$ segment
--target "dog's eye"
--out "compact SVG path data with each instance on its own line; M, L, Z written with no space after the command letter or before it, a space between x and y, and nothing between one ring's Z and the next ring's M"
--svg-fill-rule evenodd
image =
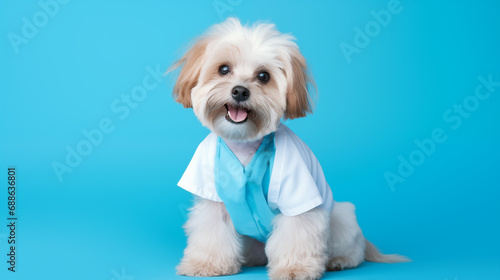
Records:
M260 72L257 76L257 77L262 83L266 83L270 80L270 76L268 72Z
M225 75L229 73L230 71L230 70L229 66L225 65L221 65L218 70L218 71L220 75Z

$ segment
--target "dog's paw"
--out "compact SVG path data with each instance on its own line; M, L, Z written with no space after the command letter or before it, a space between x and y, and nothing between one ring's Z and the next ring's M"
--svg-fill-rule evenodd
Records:
M239 273L241 269L239 265L235 264L217 263L213 261L183 260L177 267L177 274L187 276L201 276L205 277L214 276L230 275Z
M311 280L320 279L325 271L323 270L311 267L297 265L292 267L293 266L274 268L269 269L269 276L271 280Z
M336 257L331 259L330 259L327 265L327 270L330 271L339 271L356 267L356 265L354 261L350 258L346 257Z

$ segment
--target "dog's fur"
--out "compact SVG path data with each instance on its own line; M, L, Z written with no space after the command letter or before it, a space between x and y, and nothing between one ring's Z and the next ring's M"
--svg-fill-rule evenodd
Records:
M290 119L302 117L313 110L307 84L312 83L305 61L291 35L279 33L272 24L260 23L250 27L242 26L237 19L229 18L225 22L216 25L195 41L193 45L171 69L182 68L173 91L176 101L193 110L200 122L225 140L249 142L259 139L277 129L281 119ZM204 276L226 275L238 273L243 265L247 266L268 265L270 279L319 279L326 270L340 270L356 267L365 260L376 262L400 262L408 260L400 255L383 255L369 242L365 239L357 222L353 205L348 202L336 203L331 213L319 207L297 216L277 215L273 222L275 228L265 244L237 233L223 203L198 198L191 211L185 229L188 236L188 244L181 262L177 269L179 275ZM227 120L228 110L227 105L243 107L248 113L246 122L236 124ZM231 90L238 85L245 87L252 93L248 100L237 102L231 97ZM265 83L255 77L262 72L267 72L271 78ZM222 65L227 65L231 71L226 75L221 75L218 68Z

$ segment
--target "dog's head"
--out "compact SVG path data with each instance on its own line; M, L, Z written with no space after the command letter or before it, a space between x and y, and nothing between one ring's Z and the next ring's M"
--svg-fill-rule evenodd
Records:
M250 27L242 26L236 18L228 18L225 22L215 25L197 40L181 59L173 65L172 69L182 67L174 89L174 98L186 108L192 107L195 114L202 124L223 138L235 141L249 141L258 139L276 130L281 118L290 119L304 117L311 109L311 101L307 84L311 82L306 63L291 35L278 33L273 24L257 24Z

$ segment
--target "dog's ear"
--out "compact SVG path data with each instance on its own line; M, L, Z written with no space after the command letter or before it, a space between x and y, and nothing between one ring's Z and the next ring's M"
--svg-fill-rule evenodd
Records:
M193 45L184 55L181 59L175 62L169 69L167 73L181 67L181 70L173 90L173 96L177 102L181 103L186 108L192 108L191 94L191 90L197 85L200 73L203 63L203 58L208 41L206 38L199 38Z
M286 102L285 119L293 119L303 117L312 112L312 106L313 106L309 91L308 85L310 84L315 87L315 85L309 73L305 59L296 47L292 47L289 53L289 60L285 68L285 72L287 80L287 91Z

